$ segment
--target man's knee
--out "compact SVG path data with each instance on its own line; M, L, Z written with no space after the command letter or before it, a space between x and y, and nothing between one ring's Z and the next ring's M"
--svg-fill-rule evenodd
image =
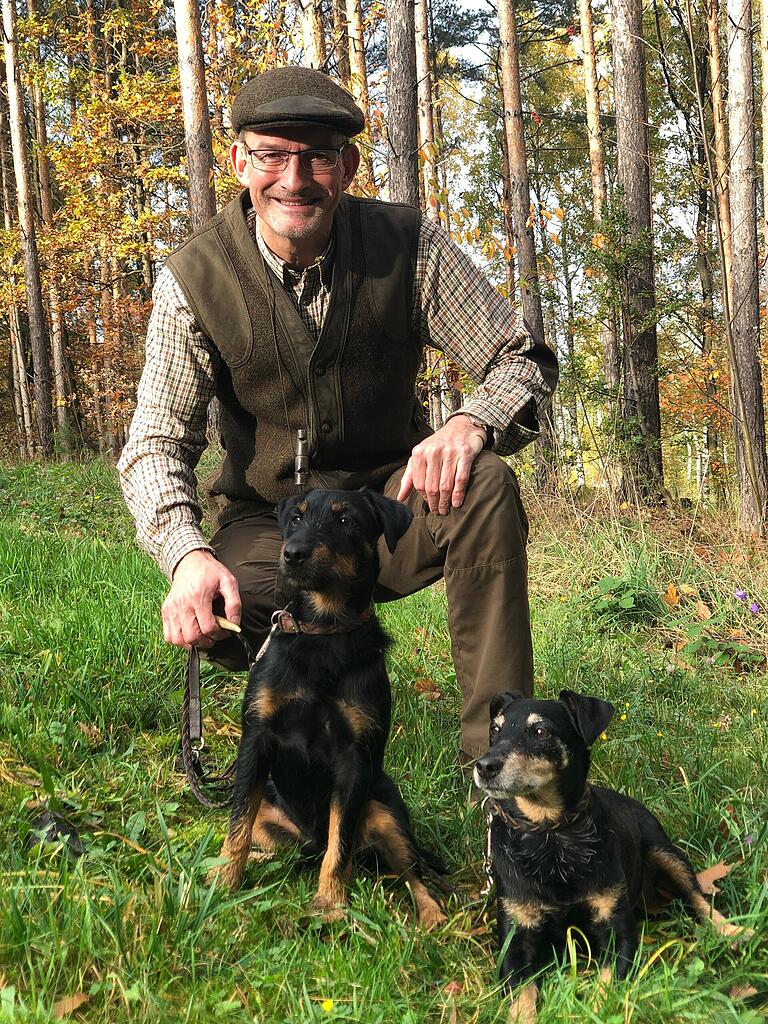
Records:
M513 470L499 457L493 453L484 451L479 454L473 465L465 500L456 522L462 529L486 539L488 548L491 556L496 543L498 552L505 552L507 557L524 553L528 535L528 519L521 499L519 486ZM490 556L491 561L499 560Z

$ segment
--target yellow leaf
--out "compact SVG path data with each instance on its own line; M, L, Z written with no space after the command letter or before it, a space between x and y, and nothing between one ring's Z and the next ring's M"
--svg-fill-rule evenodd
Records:
M549 232L550 236L555 243L558 244L560 243L560 237L557 233Z
M697 589L687 584L680 584L678 589L681 595L687 597L696 597L698 593Z
M428 201L430 206L434 208L436 208L438 204L438 202L434 195L430 195Z
M592 244L593 248L597 249L601 249L605 248L609 241L608 237L603 233L597 232L592 238Z
M555 216L556 216L561 220L565 219L564 218L564 212L561 207L557 207L554 212Z
M662 596L662 601L669 607L674 607L678 605L680 600L679 594L675 585L670 583L665 593Z

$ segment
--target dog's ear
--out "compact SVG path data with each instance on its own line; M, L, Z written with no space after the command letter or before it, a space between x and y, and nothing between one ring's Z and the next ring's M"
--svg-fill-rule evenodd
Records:
M489 706L490 719L492 720L510 703L518 700L523 699L523 694L518 691L499 691L492 699Z
M587 746L591 746L606 728L613 717L615 710L614 706L608 702L598 698L581 695L569 690L563 690L560 694L560 699L565 705L572 721L577 731L583 738Z
M394 552L397 543L409 527L413 518L413 514L409 508L401 502L386 497L365 487L360 490L369 503L390 553Z
M277 505L276 510L277 511L278 523L280 530L283 535L289 518L292 513L298 499L295 495L291 495L280 500Z

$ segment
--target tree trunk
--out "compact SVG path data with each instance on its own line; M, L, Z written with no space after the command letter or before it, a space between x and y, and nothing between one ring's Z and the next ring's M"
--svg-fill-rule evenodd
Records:
M9 104L10 133L16 184L19 224L21 232L30 335L33 363L35 402L35 416L41 452L46 459L53 454L53 418L49 344L42 295L34 219L34 208L30 184L24 104L21 91L17 52L15 0L2 0L6 73Z
M518 258L518 270L523 316L530 328L542 340L545 336L537 267L525 139L523 119L518 46L514 0L499 0L500 58L504 122L509 163L510 193L513 229ZM541 414L539 438L535 441L536 473L536 487L544 491L553 490L556 484L555 445L554 422L549 408Z
M386 14L388 79L387 77L389 195L391 201L419 207L419 177L418 156L416 59L413 0L389 0Z
M419 147L426 214L434 219L439 217L439 203L435 195L437 184L435 137L433 112L432 81L429 35L429 0L415 0L416 63L419 136Z
M656 499L663 495L663 471L661 458L656 326L654 321L655 293L651 230L650 163L648 144L648 109L646 92L641 0L612 0L614 76L617 152L617 176L626 206L631 239L637 243L639 251L625 271L622 317L624 338L624 372L623 407L625 431L623 458L625 473L623 487L627 495Z
M760 40L761 62L761 109L762 143L763 222L763 244L768 250L768 0L761 0L760 9Z
M760 362L760 338L758 281L753 59L751 41L751 0L728 0L728 112L731 156L730 173L730 201L733 230L733 292L732 315L735 364L733 370L735 412L740 424L735 431L740 492L741 524L764 535L768 494L768 460L766 456L766 441L763 386Z
M561 227L560 244L563 280L566 299L566 311L565 336L571 380L567 403L567 407L571 424L571 436L578 486L583 488L585 481L583 455L578 417L577 389L578 385L575 345L575 321L572 276L570 270L570 255L567 219L564 214Z
M215 199L213 187L213 161L211 131L209 119L199 6L194 0L174 0L177 35L181 95L183 111L188 168L188 188L190 211L193 230L200 228L215 214Z
M368 131L370 131L370 106L364 42L362 0L346 0L346 14L348 37L348 52L350 68L350 88L358 105L363 112ZM375 182L371 152L368 147L364 146L361 149L361 175L357 178L364 191L375 190Z
M587 123L592 186L593 218L597 229L603 218L603 210L607 199L604 144L600 116L600 101L591 0L579 0L579 11L581 31ZM614 312L610 307L601 311L601 335L604 371L611 404L615 414L617 410L621 371L621 355L619 349Z
M349 42L347 23L346 6L344 0L332 0L333 33L334 37L333 49L336 57L337 72L340 79L345 85L349 85L351 76Z
M304 52L303 64L316 69L321 68L325 62L325 38L320 0L298 0L301 17L301 23Z

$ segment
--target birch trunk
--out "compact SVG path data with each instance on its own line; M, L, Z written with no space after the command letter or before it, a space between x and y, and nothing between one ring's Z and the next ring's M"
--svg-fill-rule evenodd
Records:
M416 65L419 138L419 146L426 214L436 220L439 215L439 205L434 194L437 190L436 156L432 90L432 78L429 36L429 0L415 0ZM430 201L430 196L435 202L434 206Z
M19 225L21 232L31 348L33 361L35 403L35 419L41 453L48 459L53 453L53 425L50 351L42 295L34 219L34 208L30 181L26 134L26 121L18 67L15 0L2 0L6 73L8 94L11 143L16 184Z
M298 0L300 13L304 54L303 63L307 66L318 69L324 65L325 59L325 39L320 0Z

